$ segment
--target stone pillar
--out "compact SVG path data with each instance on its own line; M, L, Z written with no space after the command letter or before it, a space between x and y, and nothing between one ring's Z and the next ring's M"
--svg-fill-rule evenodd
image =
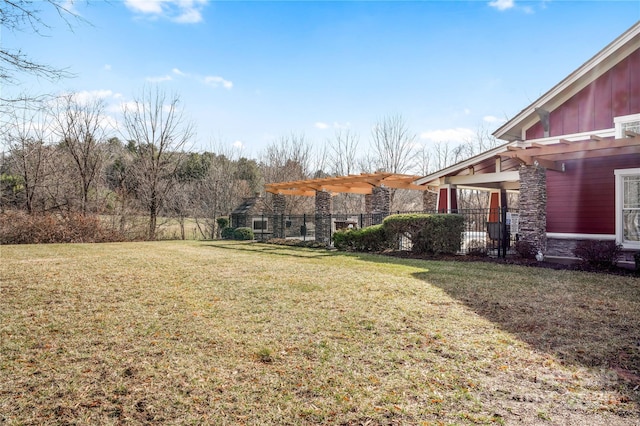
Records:
M522 165L519 170L520 187L519 196L519 232L520 240L526 241L533 245L535 249L545 253L547 249L546 228L546 206L547 202L546 181L546 170L542 167L534 165Z
M365 207L365 213L369 214L373 213L373 194L366 194L364 195Z
M437 210L437 205L438 193L434 192L427 190L426 189L423 193L423 210L426 212L432 212Z
M285 210L285 195L281 194L274 194L272 202L273 204L273 238L285 238L284 216Z
M391 195L389 188L382 186L372 188L372 224L380 224L384 218L390 214Z
M316 241L325 243L330 246L331 240L331 222L332 202L331 193L324 191L316 191L315 204L315 237Z
M372 190L373 199L372 202L372 213L380 213L386 215L390 214L390 193L389 188L382 186L378 187L374 187Z

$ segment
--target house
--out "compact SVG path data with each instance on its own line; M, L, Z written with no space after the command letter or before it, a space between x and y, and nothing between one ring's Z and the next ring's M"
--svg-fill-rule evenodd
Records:
M456 192L463 187L491 191L490 207L518 208L519 214L519 237L532 244L549 258L571 258L577 242L583 240L608 240L622 244L625 254L624 262L631 262L633 253L640 250L640 21L495 131L493 135L507 143L472 158L419 179L414 183L427 186L438 194L436 207L441 211L456 210ZM506 206L508 190L518 192L519 206Z
M231 221L231 227L235 228L242 227L249 227L255 232L271 232L273 224L269 224L269 218L262 216L266 210L265 200L258 193L254 197L244 198L241 204L236 207L231 213L230 217Z

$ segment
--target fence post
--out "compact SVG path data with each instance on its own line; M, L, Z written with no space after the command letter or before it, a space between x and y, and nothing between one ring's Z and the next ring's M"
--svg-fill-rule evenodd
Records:
M500 243L502 247L502 257L506 259L506 254L509 236L507 232L507 228L506 217L507 207L503 206L500 212L500 219L501 235L502 237ZM500 249L498 252L498 257L500 257Z

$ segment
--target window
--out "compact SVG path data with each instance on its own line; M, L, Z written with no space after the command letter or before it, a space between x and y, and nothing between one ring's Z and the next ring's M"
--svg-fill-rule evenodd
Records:
M640 248L640 168L635 169L627 169L615 170L616 204L616 241L621 244L626 248Z
M254 218L252 221L252 227L254 231L258 230L259 231L261 230L266 231L268 228L268 223L267 219L258 218Z
M615 138L625 138L625 131L631 131L640 134L640 114L631 114L633 115L622 116L614 118L615 128Z

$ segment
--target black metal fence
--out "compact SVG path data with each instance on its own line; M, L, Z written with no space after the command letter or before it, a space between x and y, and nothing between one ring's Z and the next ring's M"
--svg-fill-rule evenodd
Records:
M357 229L381 223L386 215L378 213L370 214L360 213L354 214L340 213L327 215L308 214L298 215L283 215L265 214L247 217L247 225L252 228L256 239L264 241L274 238L296 239L304 241L311 241L323 238L327 244L331 243L333 233L338 230ZM464 216L464 230L460 237L461 246L459 254L488 254L503 257L514 247L514 243L518 240L518 211L514 209L500 208L496 209L459 209L452 212ZM399 250L411 250L411 240L405 237L400 239ZM395 213L420 213L439 214L431 211L412 212L392 212Z

